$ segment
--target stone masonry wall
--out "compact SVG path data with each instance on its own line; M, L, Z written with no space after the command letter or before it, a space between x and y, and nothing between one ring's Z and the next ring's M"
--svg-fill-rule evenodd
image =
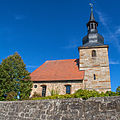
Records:
M109 66L108 53L108 49L106 46L104 47L101 48L101 47L94 48L96 47L92 48L88 48L84 49L84 47L82 50L82 46L79 50L80 62L80 70L82 70L84 68L99 67L99 66L103 67L107 66L108 67ZM96 57L92 57L92 50L95 50L96 52Z
M86 47L87 48L83 47L79 48L79 57L80 55L79 64L80 68L78 69L83 70L85 70L84 83L84 88L87 89L91 89L89 90L93 89L98 91L101 92L111 91L111 87L110 74L109 67L108 50L108 46L104 45L106 46L104 46L90 47L92 48ZM96 52L96 57L92 57L92 51L95 50ZM94 78L94 74L96 78L95 80Z
M91 68L87 68L85 71L84 83L85 89L89 89L92 90L93 89L97 91L102 92L111 91L111 85L110 78L109 67L95 67ZM96 80L94 80L94 73L96 76Z
M50 100L46 100L28 101L22 101L0 102L0 120L120 120L120 96L118 97L113 97L95 98L91 98L85 101L77 98L71 99L64 99Z
M47 82L35 82L34 81L33 86L31 94L31 97L34 93L35 92L41 95L42 97L42 86L45 85L46 85L46 96L50 96L51 94L51 92L49 92L53 89L58 91L60 95L61 93L61 95L64 94L62 95L66 94L66 89L65 85L71 85L71 94L72 94L79 89L83 89L83 82L84 81L80 80L75 81L77 80L69 81L71 80L67 81L59 81L55 82L57 81ZM37 88L34 88L34 85L37 85Z

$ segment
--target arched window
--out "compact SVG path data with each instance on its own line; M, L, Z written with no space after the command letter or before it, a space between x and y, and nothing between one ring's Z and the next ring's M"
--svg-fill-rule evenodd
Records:
M93 24L91 24L91 29L93 29Z
M96 51L94 49L92 52L92 57L96 57L97 55L96 56Z
M96 75L94 73L94 80L96 80Z
M93 29L95 29L95 24L93 24Z

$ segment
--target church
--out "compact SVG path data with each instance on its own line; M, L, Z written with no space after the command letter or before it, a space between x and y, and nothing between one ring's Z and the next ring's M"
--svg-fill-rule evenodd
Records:
M30 76L31 76L31 81L33 81L33 86L31 94L31 96L35 93L39 94L41 96L50 96L52 91L54 91L60 95L65 94L72 94L79 89L83 89L94 90L101 92L111 91L110 71L109 68L108 50L109 46L104 44L104 38L99 34L97 29L98 25L94 17L93 10L93 6L91 6L91 12L89 21L87 24L88 32L86 36L84 37L82 41L83 45L79 47L78 48L79 54L79 58L77 59L56 60L49 60L32 72Z

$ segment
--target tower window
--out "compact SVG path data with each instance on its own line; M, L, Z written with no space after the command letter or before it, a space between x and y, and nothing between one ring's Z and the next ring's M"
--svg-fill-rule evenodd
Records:
M92 52L92 57L96 57L97 55L96 56L96 51L94 49Z
M94 73L94 80L96 80L96 75Z
M91 29L93 29L93 24L91 24Z
M66 94L70 94L71 90L71 85L67 85L65 86L66 88Z

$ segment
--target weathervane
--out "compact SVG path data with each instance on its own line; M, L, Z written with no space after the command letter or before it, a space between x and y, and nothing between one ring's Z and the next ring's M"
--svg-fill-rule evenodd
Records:
M91 11L93 11L93 3L89 3L90 7L91 7Z
M92 9L93 7L93 3L89 3L89 4L91 7Z

